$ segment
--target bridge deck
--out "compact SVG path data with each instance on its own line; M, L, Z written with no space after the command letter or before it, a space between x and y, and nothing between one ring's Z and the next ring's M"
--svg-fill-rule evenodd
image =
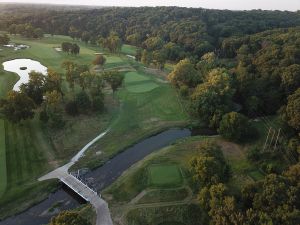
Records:
M58 169L40 178L39 180L45 180L50 179L57 178L60 180L84 199L92 204L95 209L97 214L97 218L96 225L113 225L109 210L108 205L97 193L75 177L70 174L63 168L58 168Z

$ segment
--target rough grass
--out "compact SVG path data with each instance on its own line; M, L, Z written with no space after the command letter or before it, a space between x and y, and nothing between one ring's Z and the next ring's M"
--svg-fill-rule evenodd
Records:
M5 135L5 131L4 120L1 120L0 118L0 199L6 189L7 181L6 163L6 152Z
M144 195L138 202L138 204L151 203L164 202L181 201L185 199L188 195L188 192L186 188L179 188L177 189L157 189L151 190Z
M160 164L156 165L152 165L148 167L148 181L150 186L160 187L171 186L169 187L174 187L182 184L182 176L180 170L177 165L167 165Z
M145 225L143 224L152 225L195 225L193 224L201 225L208 224L205 213L201 210L202 209L195 205L182 204L184 205L163 206L161 207L151 207L134 209L129 212L126 218L127 220L127 224L134 225Z

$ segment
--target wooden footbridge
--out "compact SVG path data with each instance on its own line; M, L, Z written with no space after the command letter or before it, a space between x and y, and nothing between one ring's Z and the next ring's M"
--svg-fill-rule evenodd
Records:
M87 185L71 174L68 173L66 169L69 166L65 166L59 168L40 178L39 181L41 181L51 179L58 179L67 186L84 199L92 204L96 211L97 217L96 225L113 225L108 205L97 193L97 192L92 189Z

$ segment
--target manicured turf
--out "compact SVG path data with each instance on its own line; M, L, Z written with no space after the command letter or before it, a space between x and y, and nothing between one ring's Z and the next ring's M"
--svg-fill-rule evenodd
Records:
M129 92L136 93L142 93L151 91L156 88L160 86L154 82L148 77L142 74L135 72L129 72L125 74L125 82L126 88Z
M135 56L136 54L136 52L137 48L135 46L124 44L122 47L121 51L123 54Z
M126 85L131 84L136 82L149 81L150 79L150 78L142 74L135 72L129 72L125 74L125 83Z
M0 118L0 199L6 189L7 181L6 164L6 152L5 135L5 127L4 120L1 120Z
M182 184L182 178L180 170L177 165L169 165L159 164L157 165L151 165L148 169L148 181L151 186L174 186Z
M144 83L135 85L131 85L127 87L127 90L133 93L142 93L151 91L158 87L159 87L156 83L152 82L148 82Z

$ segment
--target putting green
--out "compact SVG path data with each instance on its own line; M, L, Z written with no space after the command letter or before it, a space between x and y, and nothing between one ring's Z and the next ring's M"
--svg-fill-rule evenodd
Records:
M151 79L146 76L136 72L128 72L127 74L126 72L125 79L125 84L129 84L137 82L145 81L149 81Z
M146 76L136 72L127 72L125 76L125 81L126 89L131 92L134 93L142 93L151 91L156 88L160 86L151 80L150 78Z
M122 47L121 52L125 54L135 56L136 54L137 48L135 46L124 44Z
M4 121L2 120L0 120L0 197L2 196L6 189L7 183L7 179L6 162L6 152L5 135L5 130Z
M183 180L180 170L177 165L165 165L162 164L158 165L151 165L148 169L148 180L150 185L153 186L174 186L181 185Z
M150 81L151 82L146 82L141 84L133 85L131 85L127 86L127 90L133 93L142 93L151 91L156 88L160 86L155 83Z

